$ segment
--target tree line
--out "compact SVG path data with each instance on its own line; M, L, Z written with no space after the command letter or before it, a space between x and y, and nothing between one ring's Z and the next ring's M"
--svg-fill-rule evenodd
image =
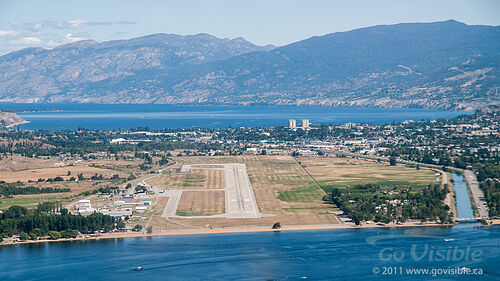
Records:
M41 203L36 209L30 209L20 206L12 206L0 215L0 238L11 237L18 234L21 239L25 238L36 239L39 237L49 236L54 239L61 237L75 237L78 233L87 234L91 234L100 231L108 232L116 228L121 221L110 216L99 213L94 213L88 216L74 215L70 213L67 209L60 209L55 202L46 202L42 205ZM122 221L120 228L125 227Z
M21 183L0 183L0 197L8 197L13 195L28 194L35 194L50 193L71 192L70 188L61 188L43 187L41 188L33 186L25 186Z

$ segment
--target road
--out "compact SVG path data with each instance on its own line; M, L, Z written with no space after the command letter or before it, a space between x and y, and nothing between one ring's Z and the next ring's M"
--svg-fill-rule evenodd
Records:
M473 171L469 170L464 170L464 178L470 190L475 204L478 210L479 216L479 217L484 218L488 218L489 216L488 211L488 207L486 204L482 190L480 190L478 181L476 176Z

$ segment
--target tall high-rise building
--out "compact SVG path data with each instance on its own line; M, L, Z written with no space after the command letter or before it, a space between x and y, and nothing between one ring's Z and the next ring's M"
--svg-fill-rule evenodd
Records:
M310 123L308 119L302 119L301 122L301 126L304 130L305 129L310 127Z
M289 119L288 122L288 127L291 129L295 129L296 127L296 120L294 119Z

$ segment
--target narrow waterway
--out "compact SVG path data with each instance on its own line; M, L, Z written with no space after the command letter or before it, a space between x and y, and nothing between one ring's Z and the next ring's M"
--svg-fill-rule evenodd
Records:
M464 177L461 173L452 172L453 185L455 193L456 200L457 216L458 219L469 218L474 218L474 215L471 202L471 199L468 192L468 188L466 182L464 181Z

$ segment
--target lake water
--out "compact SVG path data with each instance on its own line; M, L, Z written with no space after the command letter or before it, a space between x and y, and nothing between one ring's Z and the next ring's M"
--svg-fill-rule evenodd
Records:
M258 106L178 106L174 105L126 104L111 105L107 104L0 104L0 109L17 112L23 118L32 122L19 127L23 129L75 129L79 127L99 129L136 128L142 126L158 129L167 128L182 128L203 127L208 128L247 127L287 125L287 120L291 118L298 119L310 119L312 123L331 124L342 124L347 122L379 124L383 123L400 122L406 120L421 120L448 119L464 114L470 114L470 112L461 112L438 110L416 109L396 109L374 108L340 107Z
M78 242L59 242L40 244L5 246L0 248L0 279L5 280L499 280L500 276L500 228L474 228L474 224L460 224L453 227L435 227L345 230L293 231L229 234L198 235L116 239ZM482 269L482 275L446 274L442 271L458 268ZM434 277L432 271L425 275L408 274L407 269L427 268L441 274ZM143 266L143 271L135 271L136 266ZM382 274L391 268L392 274ZM445 260L440 260L440 252Z
M475 218L473 211L470 197L468 192L468 188L463 175L452 171L453 187L455 192L457 211L457 216L460 220L460 218Z

